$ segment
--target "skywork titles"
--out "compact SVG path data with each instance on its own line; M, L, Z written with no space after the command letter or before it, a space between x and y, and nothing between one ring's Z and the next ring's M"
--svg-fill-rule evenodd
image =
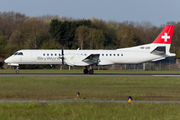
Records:
M62 60L58 57L37 57L37 60L45 61L49 60L53 61L57 61Z

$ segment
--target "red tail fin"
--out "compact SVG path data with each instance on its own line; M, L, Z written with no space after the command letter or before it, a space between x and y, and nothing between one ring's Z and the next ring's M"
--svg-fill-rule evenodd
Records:
M153 43L162 44L171 44L171 42L173 34L174 29L174 25L166 25L164 29L163 30L155 40Z

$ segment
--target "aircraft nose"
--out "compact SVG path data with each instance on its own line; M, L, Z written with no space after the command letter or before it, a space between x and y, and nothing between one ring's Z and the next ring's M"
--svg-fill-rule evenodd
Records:
M8 60L6 59L4 61L6 64Z
M6 63L8 63L9 62L9 58L8 58L3 61Z

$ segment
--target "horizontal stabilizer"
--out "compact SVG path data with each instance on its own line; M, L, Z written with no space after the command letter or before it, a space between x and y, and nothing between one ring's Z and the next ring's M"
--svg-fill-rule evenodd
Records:
M157 47L150 53L158 55L165 54L166 52L166 47L164 46L159 46Z

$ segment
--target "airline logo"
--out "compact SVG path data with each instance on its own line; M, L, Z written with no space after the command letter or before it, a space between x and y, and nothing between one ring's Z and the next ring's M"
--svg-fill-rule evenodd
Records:
M155 40L153 43L160 44L171 44L173 33L174 29L174 25L166 25L164 29L163 30Z
M74 59L74 54L70 59L72 59L70 60Z
M37 60L44 61L50 61L48 60L53 61L58 61L62 60L58 57L43 57L39 56L38 55Z
M170 35L169 37L166 32L163 37L162 35L162 39L164 39L164 42L167 42L167 39L170 39Z

